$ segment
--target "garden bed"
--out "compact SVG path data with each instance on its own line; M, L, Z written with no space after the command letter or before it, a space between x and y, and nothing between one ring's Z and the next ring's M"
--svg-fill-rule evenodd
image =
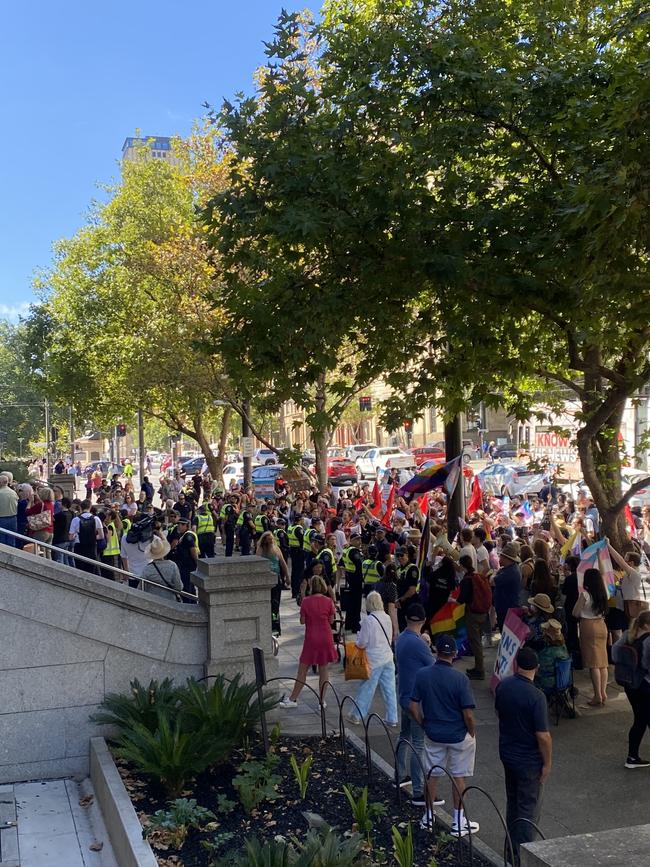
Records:
M229 863L229 859L244 850L245 841L255 838L263 842L296 839L304 842L310 824L303 814L310 813L320 817L342 837L349 836L355 828L351 805L343 789L344 784L352 788L356 799L367 782L365 758L349 745L342 751L340 740L312 738L294 739L275 737L272 748L271 769L264 769L265 755L260 743L233 753L230 762L203 772L180 794L215 814L201 822L202 828L190 828L181 847L176 846L168 832L158 828L148 831L148 839L162 867L208 867ZM394 787L384 775L374 769L369 788L368 802L384 805L385 813L373 817L367 835L372 842L364 844L367 864L395 863L392 833L394 825L405 838L409 822L412 827L414 855L413 865L459 865L457 842L441 831L433 833L419 829L419 822L424 810L411 808L404 797L398 808ZM145 830L155 812L169 809L169 799L159 784L135 772L127 762L117 759L117 765ZM312 761L306 781L305 798L301 798L296 771L310 756ZM262 788L276 798L244 809L242 801L249 797L253 802ZM473 863L478 867L486 864L475 851ZM261 780L263 770L275 776L265 784ZM292 768L291 757L295 758L298 768ZM466 850L463 863L469 863ZM250 783L257 777L257 788Z

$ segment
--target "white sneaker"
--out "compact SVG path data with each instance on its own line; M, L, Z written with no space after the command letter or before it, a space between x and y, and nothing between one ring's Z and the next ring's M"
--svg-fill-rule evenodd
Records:
M425 812L420 821L420 827L422 830L429 831L433 832L435 828L435 816L426 812Z
M279 703L279 707L286 708L295 708L297 705L297 701L291 699L290 697L285 695L282 698Z
M458 823L453 823L450 829L450 834L454 836L466 837L470 832L473 834L477 833L480 829L479 823L475 822L468 822L465 818L459 829Z

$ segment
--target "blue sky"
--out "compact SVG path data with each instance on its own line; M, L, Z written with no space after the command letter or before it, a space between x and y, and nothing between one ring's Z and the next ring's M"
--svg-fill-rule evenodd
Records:
M250 90L253 70L264 61L263 40L268 40L280 9L320 8L318 0L190 0L184 2L117 0L102 4L86 0L17 2L4 3L0 36L0 266L0 317L15 319L33 298L31 284L34 271L49 264L53 240L72 235L82 223L90 201L99 195L95 184L115 179L123 140L137 128L147 135L185 134L202 111L203 101L218 104L238 90Z

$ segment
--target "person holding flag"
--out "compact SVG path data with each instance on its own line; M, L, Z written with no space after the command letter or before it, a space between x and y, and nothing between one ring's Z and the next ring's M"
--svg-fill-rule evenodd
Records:
M636 551L628 551L623 558L607 541L607 543L611 558L624 573L621 588L623 596L625 613L628 623L640 615L642 611L647 611L650 607L649 603L650 597L650 587L648 587L648 571L641 572L641 555Z
M608 597L603 578L598 568L588 568L584 573L582 590L572 612L573 616L580 619L579 629L581 654L584 666L589 668L594 694L593 698L586 703L591 707L601 707L607 700L606 691L608 678L607 629L605 619L608 609Z

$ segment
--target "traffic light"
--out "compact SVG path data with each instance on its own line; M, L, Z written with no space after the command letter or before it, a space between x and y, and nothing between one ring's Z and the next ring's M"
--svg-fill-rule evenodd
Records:
M404 419L403 424L404 430L408 433L412 432L413 423L412 419Z
M117 435L118 437L122 437L126 436L127 429L126 424L122 423L121 423L116 426Z
M372 411L372 396L361 396L359 399L359 409L361 412L368 411L368 412Z

